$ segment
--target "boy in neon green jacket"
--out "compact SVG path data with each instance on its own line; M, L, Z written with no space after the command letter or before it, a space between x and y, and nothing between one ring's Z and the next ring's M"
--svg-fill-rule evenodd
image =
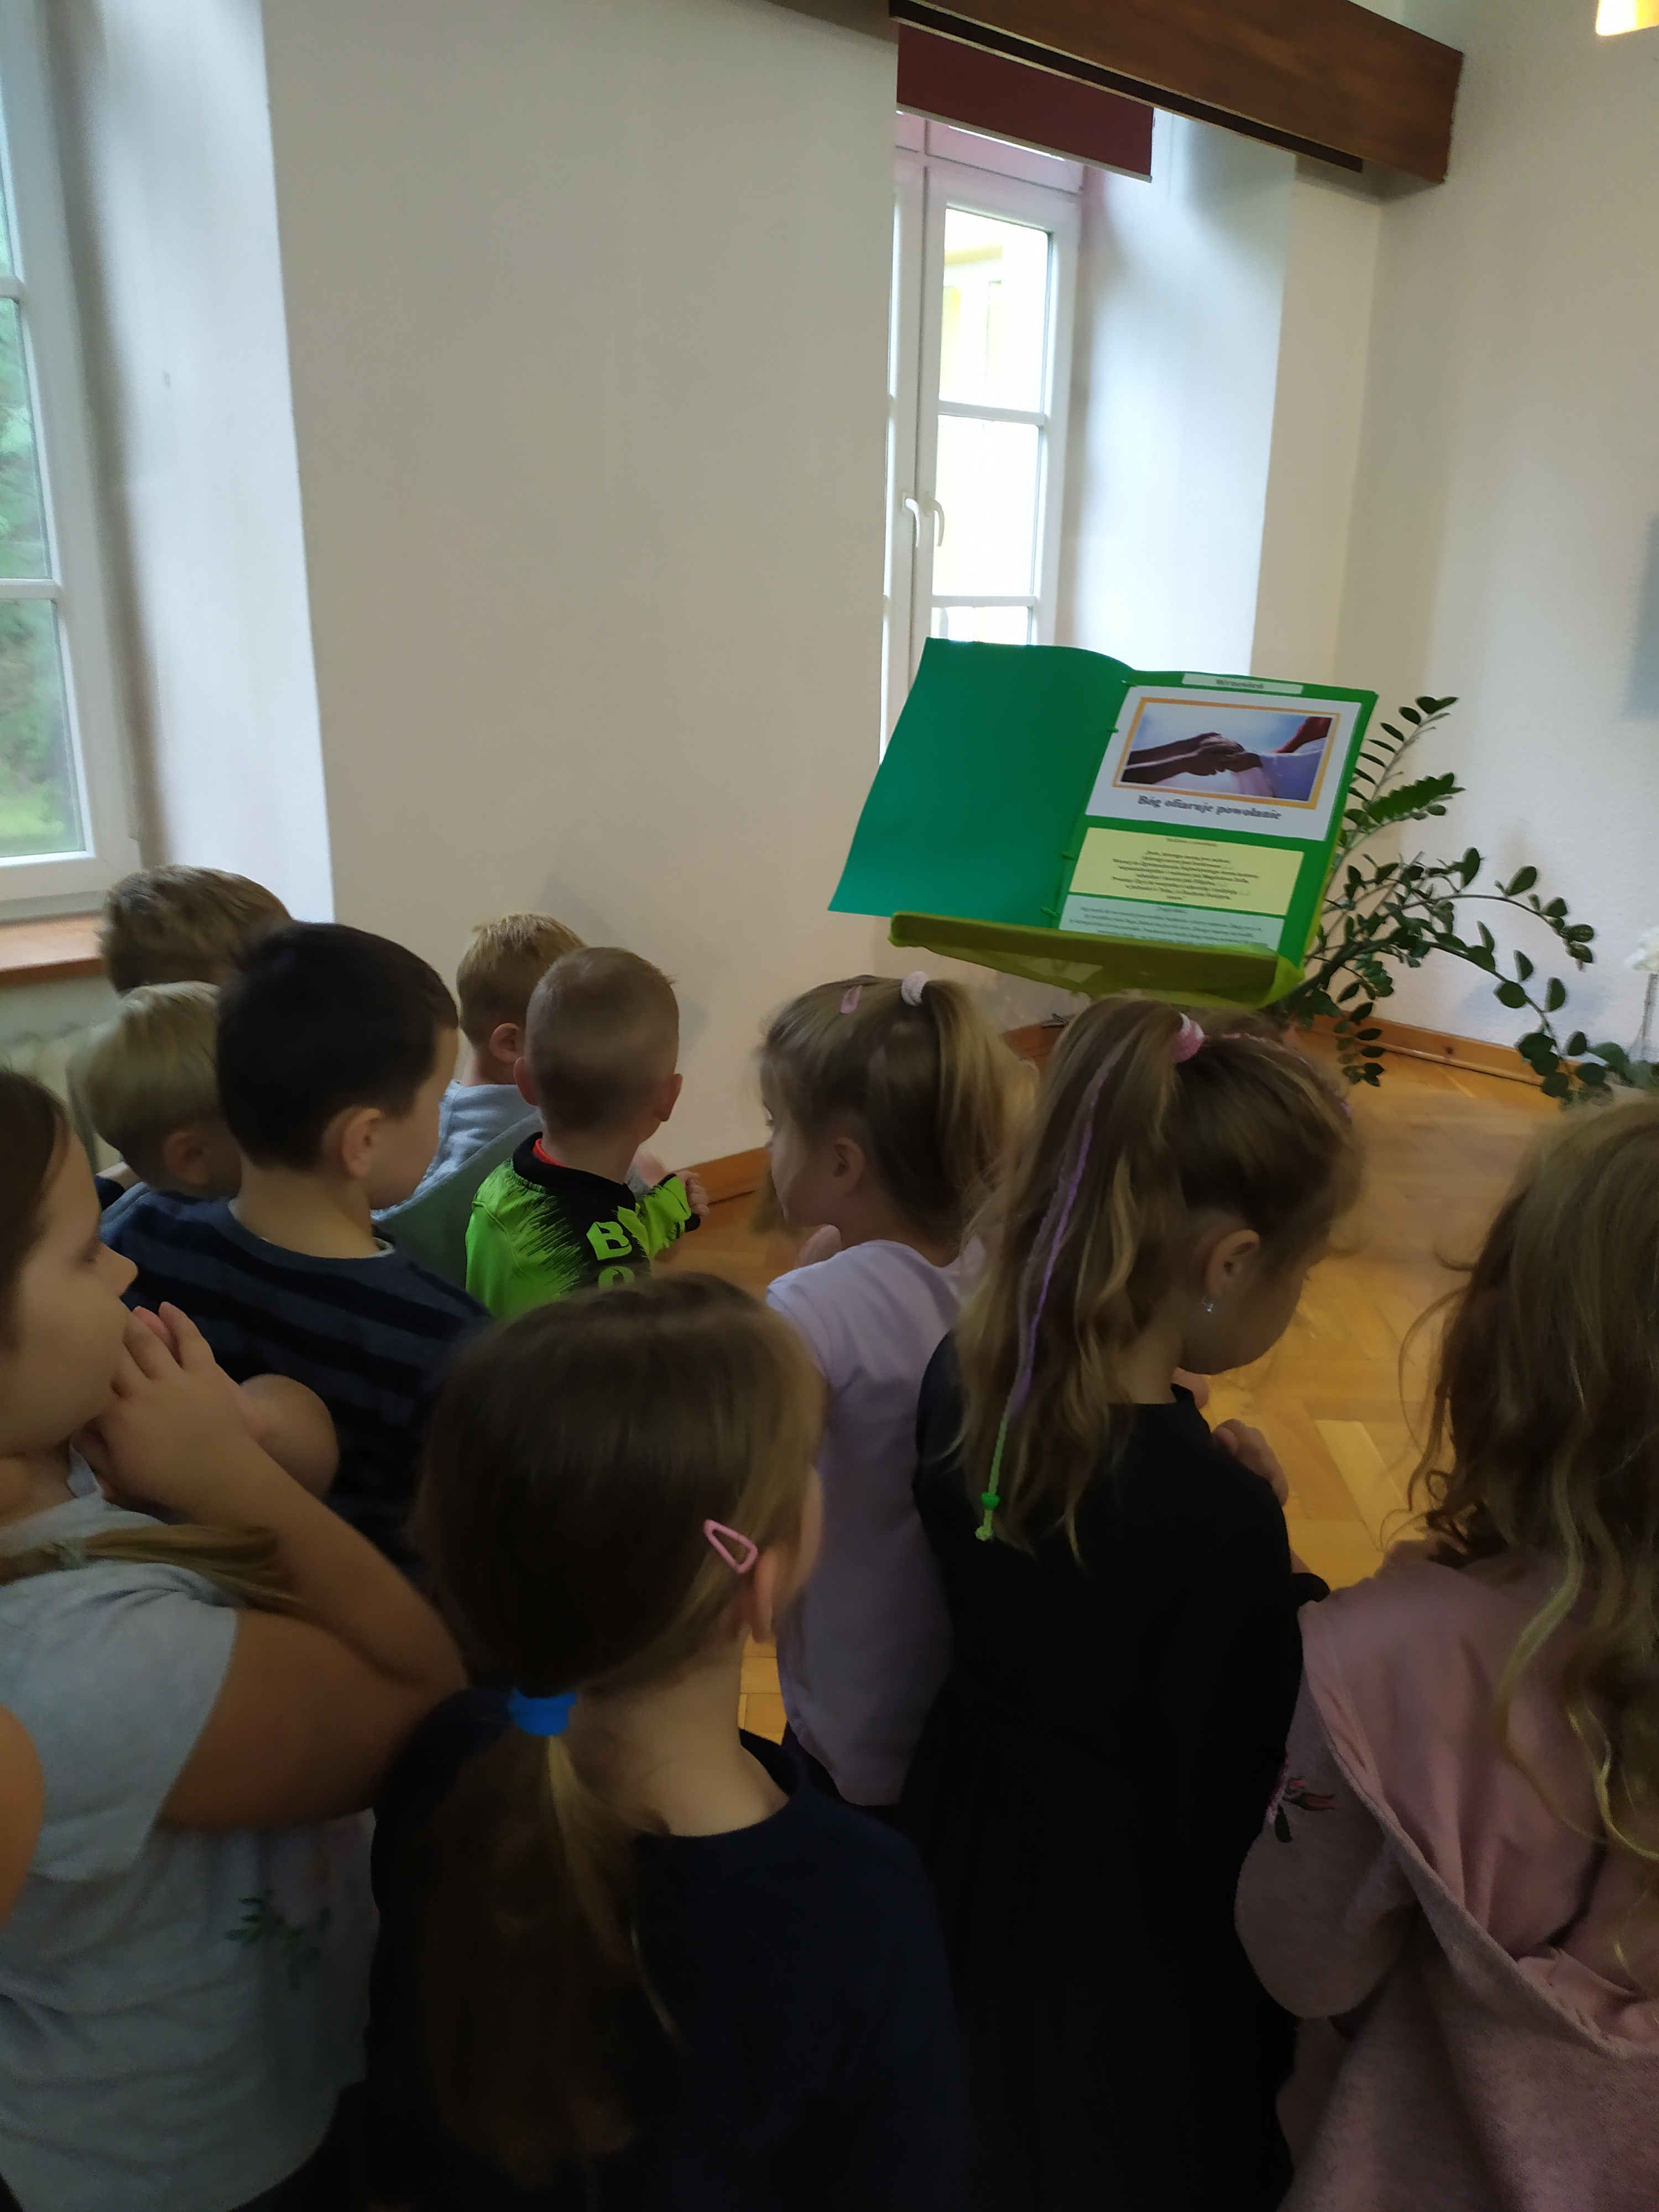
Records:
M466 1288L499 1319L586 1287L603 1287L647 1271L656 1255L700 1222L708 1201L697 1178L669 1175L641 1195L629 1188L626 1174L638 1148L667 1119L679 1094L678 1006L669 981L647 962L617 948L584 948L567 953L547 970L531 999L517 1079L523 1095L540 1110L542 1127L489 1174L475 1197L467 1232Z

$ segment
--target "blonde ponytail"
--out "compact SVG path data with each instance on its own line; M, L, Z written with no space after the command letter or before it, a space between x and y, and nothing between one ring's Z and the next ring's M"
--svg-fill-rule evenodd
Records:
M88 1537L15 1553L0 1552L0 1588L41 1575L102 1563L163 1565L185 1570L206 1580L240 1604L258 1611L292 1612L299 1610L276 1536L268 1530L195 1524L171 1525L157 1523L153 1528L108 1529Z
M763 1079L784 1115L811 1139L840 1116L854 1125L884 1190L919 1231L957 1245L1005 1163L1022 1069L965 988L916 973L902 981L868 975L820 985L788 1003L769 1023L758 1054Z
M446 1902L427 1922L421 1954L420 2009L423 2037L445 2127L529 2190L544 2183L556 2161L589 2164L621 2149L630 2137L637 2055L650 2002L634 1956L635 1832L580 1778L562 1737L545 1741L513 1730L471 1762L434 1819L421 1856L420 1875ZM489 2033L479 2034L477 1999L488 2004Z

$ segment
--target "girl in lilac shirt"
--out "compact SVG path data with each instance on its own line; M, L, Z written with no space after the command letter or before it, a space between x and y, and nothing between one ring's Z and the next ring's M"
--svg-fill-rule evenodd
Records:
M768 1300L799 1333L827 1384L826 1427L819 1459L825 1504L823 1550L815 1577L779 1628L779 1667L793 1748L805 1755L816 1779L854 1803L879 1809L896 1803L916 1739L949 1666L950 1632L938 1578L912 1500L918 1389L933 1352L954 1325L962 1294L965 1225L1000 1163L1019 1066L963 988L917 972L900 981L869 976L822 985L789 1003L770 1022L759 1054L773 1184L787 1220L834 1230L839 1249L775 1281Z

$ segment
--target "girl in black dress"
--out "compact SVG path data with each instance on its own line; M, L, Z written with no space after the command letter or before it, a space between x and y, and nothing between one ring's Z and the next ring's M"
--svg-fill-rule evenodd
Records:
M902 1807L939 1897L968 2051L976 2157L974 2203L986 2212L1267 2212L1290 2181L1273 2101L1291 2061L1291 2024L1255 1984L1231 1923L1236 1879L1278 1779L1300 1670L1296 1607L1325 1587L1293 1564L1282 1514L1283 1477L1262 1438L1231 1423L1213 1438L1172 1370L1216 1374L1262 1357L1289 1324L1307 1274L1358 1188L1357 1146L1343 1106L1320 1072L1274 1038L1239 1029L1209 1036L1161 1001L1102 1000L1075 1019L1056 1050L1020 1159L988 1226L985 1273L956 1334L936 1354L921 1394L917 1504L942 1572L954 1637L953 1669L918 1746Z
M806 1784L792 1755L738 1732L738 1690L746 1638L766 1634L811 1566L821 1510L811 1462L822 1420L822 1384L793 1329L730 1285L681 1273L541 1306L471 1346L451 1374L431 1427L418 1519L439 1593L484 1683L446 1701L415 1734L379 1806L374 1871L381 1917L368 2050L368 2130L374 2199L400 2212L961 2212L968 2139L947 1971L925 1875L904 1839Z

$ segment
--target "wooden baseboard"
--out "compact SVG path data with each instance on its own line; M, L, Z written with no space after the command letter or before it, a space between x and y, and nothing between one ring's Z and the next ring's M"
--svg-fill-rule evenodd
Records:
M712 1203L716 1204L752 1194L760 1188L764 1179L768 1155L763 1148L757 1148L697 1164L693 1170L702 1178Z
M1513 1048L1376 1018L1370 1024L1382 1031L1378 1042L1386 1052L1530 1084L1537 1080L1526 1062ZM1315 1034L1329 1032L1328 1022L1316 1023Z

